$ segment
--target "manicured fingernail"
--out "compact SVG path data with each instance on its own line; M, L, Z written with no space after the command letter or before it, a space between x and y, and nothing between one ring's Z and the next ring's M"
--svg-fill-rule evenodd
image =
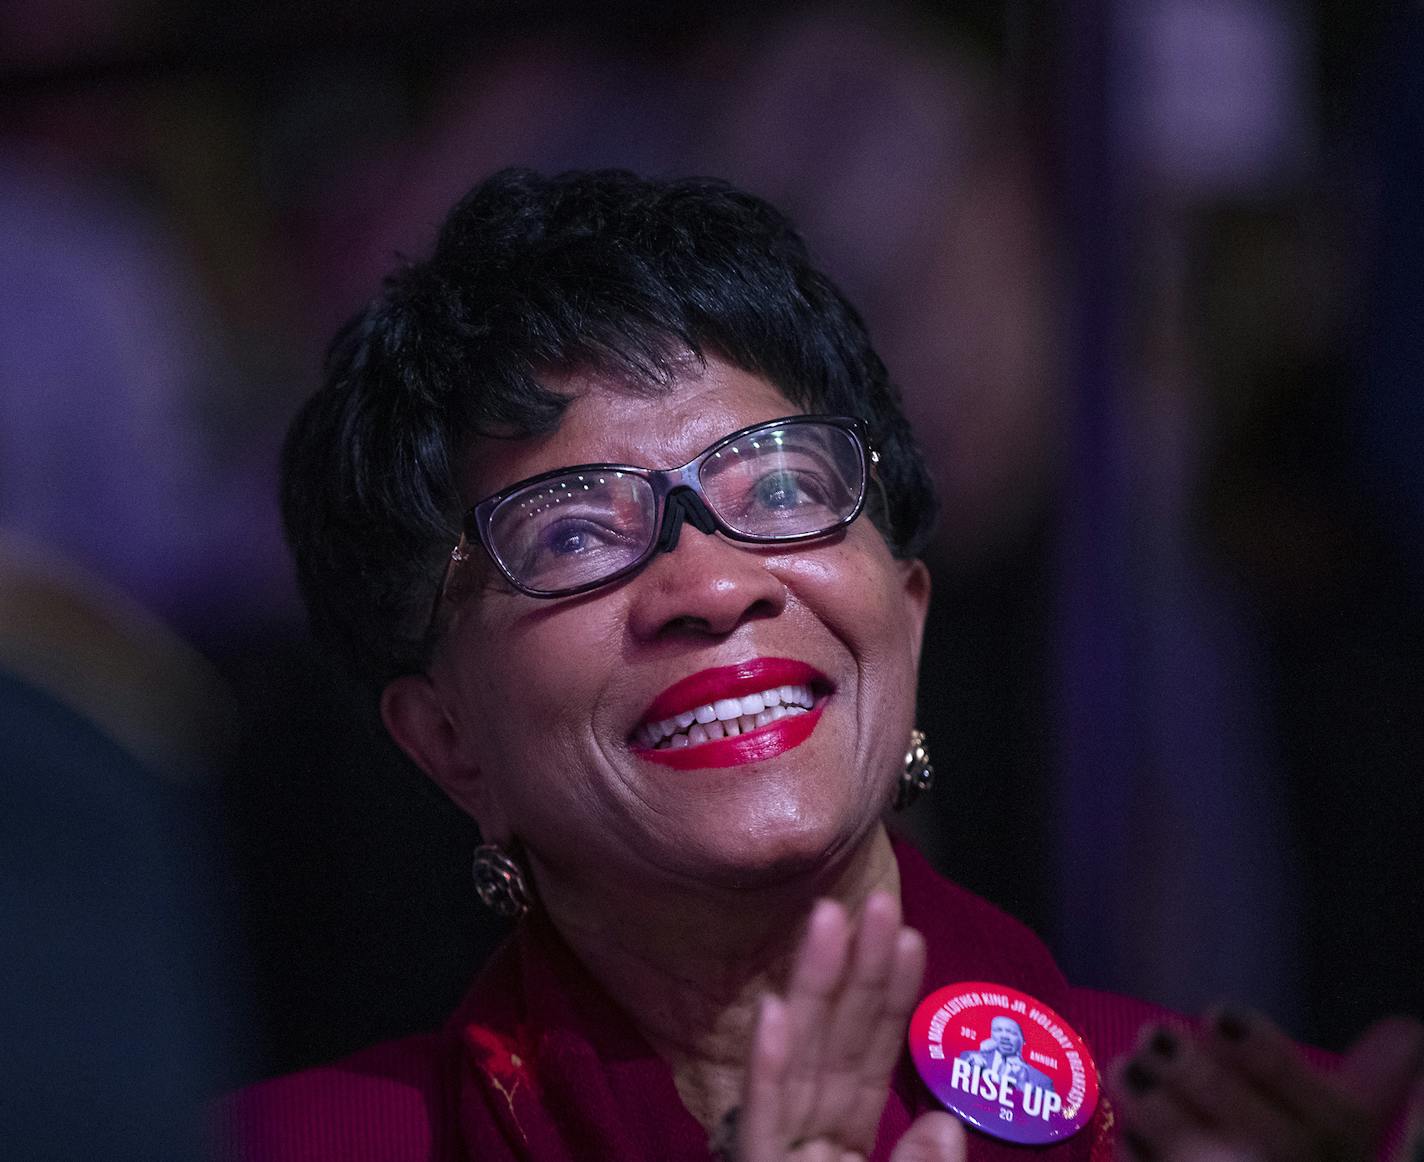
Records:
M1153 1034L1149 1042L1149 1047L1152 1052L1164 1060L1170 1061L1176 1056L1178 1048L1177 1038L1170 1032L1164 1028L1159 1028Z
M1236 1011L1228 1009L1222 1011L1216 1016L1215 1025L1218 1033L1225 1039L1232 1042L1239 1042L1245 1039L1249 1031L1248 1023L1245 1017Z
M1139 1095L1146 1093L1155 1086L1157 1080L1154 1074L1140 1063L1132 1060L1126 1067L1123 1075L1125 1083L1130 1091Z
M1152 1149L1141 1137L1131 1130L1125 1130L1123 1136L1124 1142L1133 1156L1143 1162L1149 1162L1154 1157Z

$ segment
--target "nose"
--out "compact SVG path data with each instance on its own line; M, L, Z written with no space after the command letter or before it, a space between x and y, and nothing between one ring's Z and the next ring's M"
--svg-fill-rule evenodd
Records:
M640 639L649 640L684 633L721 638L748 621L777 616L786 607L786 586L770 565L771 551L734 542L717 533L703 533L690 527L683 531L674 550L659 553L634 581L635 594L630 613L630 628Z

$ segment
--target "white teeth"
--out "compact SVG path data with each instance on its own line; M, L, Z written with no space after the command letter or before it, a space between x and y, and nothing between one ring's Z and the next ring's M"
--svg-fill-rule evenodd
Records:
M766 725L790 714L805 713L815 706L814 697L808 685L786 685L736 698L719 699L660 721L644 724L635 735L636 744L653 750L687 746L725 737L734 737Z

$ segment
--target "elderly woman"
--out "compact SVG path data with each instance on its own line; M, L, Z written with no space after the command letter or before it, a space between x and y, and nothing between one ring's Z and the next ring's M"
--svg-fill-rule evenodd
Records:
M506 172L479 185L450 215L430 260L403 269L335 342L324 385L296 420L285 455L285 515L315 627L379 688L382 719L399 745L481 828L475 875L482 900L521 922L441 1032L380 1046L333 1066L257 1086L227 1104L219 1142L228 1156L264 1159L772 1159L1022 1159L1024 1141L1059 1159L1107 1159L1119 1139L1165 1158L1215 1140L1257 1143L1262 1156L1300 1157L1373 1136L1419 1054L1418 1038L1390 1027L1369 1046L1374 1073L1326 1080L1263 1019L1227 1012L1200 1028L1155 1023L1121 1073L1118 1097L1096 1101L1098 1062L1129 1049L1150 1007L1069 987L1036 937L989 905L937 877L914 851L890 838L882 816L929 784L928 757L912 716L930 578L918 558L934 509L927 472L861 321L770 206L717 182ZM1008 1021L1019 1037L997 1054L990 1034Z

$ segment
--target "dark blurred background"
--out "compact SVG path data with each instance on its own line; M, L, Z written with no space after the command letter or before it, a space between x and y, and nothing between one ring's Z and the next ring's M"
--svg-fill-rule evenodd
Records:
M316 383L324 343L402 255L421 255L447 207L477 179L506 164L724 175L783 206L864 313L922 435L944 497L921 712L942 782L906 823L945 871L1042 931L1073 979L1193 1010L1218 997L1264 1007L1298 1036L1336 1049L1385 1010L1424 1011L1424 403L1424 294L1415 263L1424 251L1424 9L1323 0L1008 0L998 3L643 3L465 2L2 0L0 41L0 526L41 586L85 593L80 606L166 622L191 667L176 693L117 649L90 665L87 702L44 643L0 651L0 667L116 738L112 690L137 685L171 734L218 708L232 731L198 729L207 746L185 766L180 814L108 852L77 842L76 865L94 881L120 881L176 845L184 888L152 925L163 962L200 966L213 1023L191 1018L216 1086L299 1067L442 1020L499 934L479 913L467 876L474 829L394 754L363 695L312 649L296 598L275 507L276 453L288 418ZM17 858L7 873L12 904L51 898L32 931L62 928L74 898ZM32 804L41 771L15 728L4 794ZM0 637L25 638L31 617L10 604ZM56 616L59 637L88 640L74 611ZM171 806L177 781L162 775L141 786ZM193 915L225 918L229 939L212 937ZM37 832L67 839L66 806ZM35 720L1 699L11 726Z

